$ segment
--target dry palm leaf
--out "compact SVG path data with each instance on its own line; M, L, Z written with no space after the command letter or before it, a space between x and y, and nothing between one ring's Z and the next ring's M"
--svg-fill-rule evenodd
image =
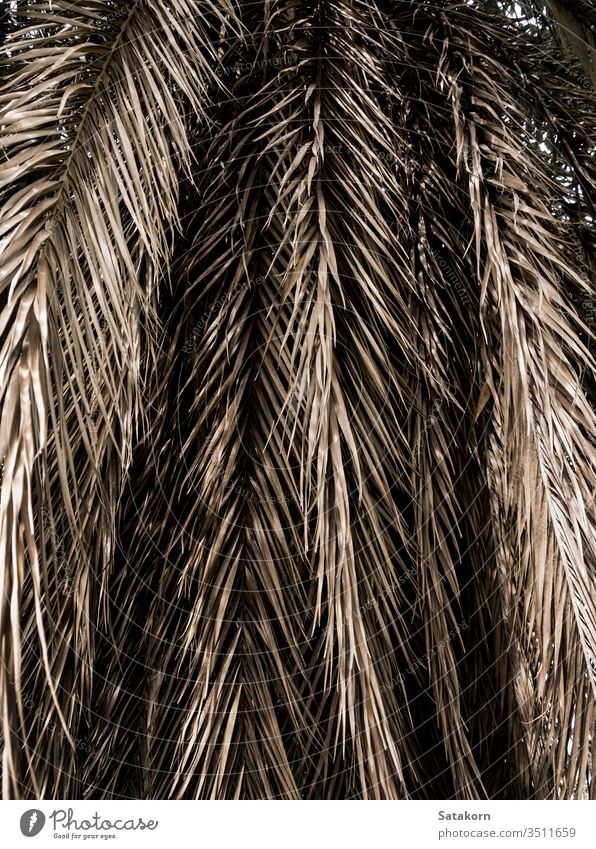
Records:
M596 672L594 464L593 251L595 95L574 74L557 46L480 4L299 0L232 5L179 1L162 8L152 3L27 4L28 24L7 40L0 135L6 151L0 217L3 259L0 367L3 579L2 635L5 796L193 798L569 798L595 791L592 750ZM49 722L69 736L47 738Z

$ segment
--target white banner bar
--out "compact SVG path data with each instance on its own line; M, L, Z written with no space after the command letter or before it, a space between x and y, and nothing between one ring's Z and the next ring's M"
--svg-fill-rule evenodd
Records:
M142 801L80 801L3 802L0 806L1 847L29 847L111 845L118 849L129 847L204 847L208 849L383 849L442 847L508 847L535 846L539 849L596 849L596 803L584 801L569 802L515 801L493 802L358 802L354 801L288 802L250 802Z

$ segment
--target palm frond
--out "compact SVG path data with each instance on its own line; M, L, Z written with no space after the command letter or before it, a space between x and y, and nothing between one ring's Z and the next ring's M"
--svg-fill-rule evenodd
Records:
M27 4L28 23L6 42L0 135L6 150L0 222L4 263L0 325L1 489L2 600L4 795L228 799L567 798L594 793L596 660L594 468L594 140L596 95L554 39L502 12L503 3L379 3L374 0L288 0L251 4L175 2L139 3ZM42 736L51 721L71 736L49 748Z
M156 296L176 221L180 177L191 161L184 115L189 108L204 115L207 91L214 83L210 62L226 9L215 4L198 11L195 4L177 0L165 9L155 2L91 2L82 7L64 2L26 4L19 29L6 41L2 66L8 70L0 92L2 136L2 344L0 358L0 396L2 419L0 454L4 459L0 528L4 579L2 617L5 764L4 791L19 796L18 738L22 740L30 778L38 796L62 786L65 797L77 787L75 738L88 700L93 665L95 632L102 608L102 582L113 558L115 510L130 457L132 434L142 421L140 397L140 338L154 323ZM67 741L48 769L38 742L50 721L62 728ZM37 706L35 717L24 707L26 701ZM24 667L20 648L28 643Z

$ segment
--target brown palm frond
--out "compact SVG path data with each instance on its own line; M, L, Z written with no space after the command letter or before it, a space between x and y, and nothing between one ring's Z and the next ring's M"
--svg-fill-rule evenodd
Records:
M582 385L582 370L593 372L594 359L576 331L581 319L575 314L567 292L577 288L588 298L592 287L563 257L568 236L564 225L553 221L547 206L554 190L549 174L530 163L526 147L495 114L494 103L507 104L507 91L481 67L480 42L476 43L477 63L468 63L466 70L446 75L457 116L458 158L466 169L474 212L474 236L476 240L486 385L489 391L482 402L494 404L487 426L487 462L494 507L497 563L509 598L507 611L521 660L518 705L525 715L531 784L537 790L552 783L554 796L576 793L586 769L586 757L594 727L595 659L594 587L593 412ZM463 102L466 81L473 94L473 120L466 123ZM457 39L471 53L473 39ZM526 173L512 164L527 159Z
M214 6L199 15L194 5L178 0L165 10L154 2L26 4L20 28L7 39L2 64L7 72L0 96L2 107L2 344L0 366L1 437L0 454L4 459L0 529L4 578L2 619L5 764L4 792L18 795L19 757L14 735L23 740L29 776L36 793L73 794L79 783L74 740L88 706L96 632L104 604L102 582L113 558L115 512L129 460L132 435L143 419L140 379L140 336L151 326L157 290L176 222L179 178L191 161L184 112L189 108L203 114L213 74L208 66L224 9ZM67 738L48 764L40 741L49 722ZM20 651L27 642L26 665Z
M0 324L1 490L4 795L228 799L567 798L596 794L593 751L596 681L596 549L594 503L594 211L596 96L553 38L503 14L500 3L384 3L373 0L282 0L253 4L140 2L26 4L29 22L6 41L0 134L6 152L0 222L4 263ZM61 726L70 737L43 742L49 721Z

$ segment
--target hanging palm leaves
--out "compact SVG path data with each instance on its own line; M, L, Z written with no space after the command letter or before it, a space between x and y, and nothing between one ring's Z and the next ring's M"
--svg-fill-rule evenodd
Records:
M570 798L595 793L592 749L596 679L593 353L594 91L541 26L516 23L488 5L283 0L263 3L98 2L21 3L4 48L1 110L0 456L4 457L0 506L3 790L7 798Z

